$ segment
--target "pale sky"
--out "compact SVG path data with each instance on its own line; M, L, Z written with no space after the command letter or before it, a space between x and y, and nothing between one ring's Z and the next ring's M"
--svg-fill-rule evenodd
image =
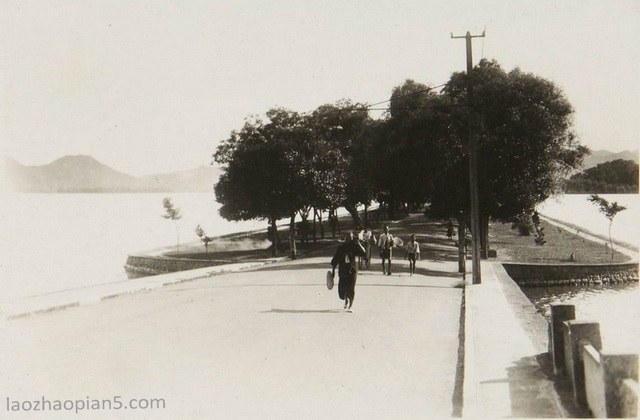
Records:
M637 149L640 129L640 2L636 0L417 1L279 0L3 0L0 4L2 115L0 130L2 153L27 165L43 165L65 155L88 154L117 170L136 176L180 170L208 164L217 145L235 129L241 128L247 115L263 115L270 107L281 106L303 113L344 98L371 103L388 100L392 89L408 79L434 86L446 83L452 72L465 70L465 42L450 35L481 34L486 27L486 37L474 40L474 65L482 58L496 59L507 72L516 66L557 83L576 110L574 127L584 144L594 150L605 149L613 151Z

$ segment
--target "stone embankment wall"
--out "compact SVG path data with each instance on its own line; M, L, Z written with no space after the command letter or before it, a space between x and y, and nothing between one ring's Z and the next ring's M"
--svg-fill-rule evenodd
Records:
M596 264L589 265L567 264L558 265L511 263L503 263L504 268L511 278L520 286L580 285L593 285L632 282L638 282L638 263Z
M126 263L124 267L127 273L142 276L155 275L175 272L213 266L220 265L228 262L224 260L202 260L178 258L147 256L128 256Z
M550 338L549 349L553 362L555 374L560 378L568 379L576 403L589 409L594 418L638 418L638 352L613 352L605 350L602 341L599 322L575 320L575 305L553 304L550 309L551 315L548 332Z

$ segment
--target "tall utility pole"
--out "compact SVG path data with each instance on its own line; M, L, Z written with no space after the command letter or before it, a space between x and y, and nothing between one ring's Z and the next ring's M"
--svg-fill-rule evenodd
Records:
M477 156L477 138L476 134L477 124L477 120L474 101L472 77L473 64L472 59L472 38L481 38L486 36L484 30L482 35L472 35L468 31L465 36L455 36L451 34L452 39L464 38L466 42L467 76L467 96L469 115L468 123L469 165L470 195L472 243L472 262L473 266L472 279L473 284L481 284L480 249L481 249L480 234L479 200L478 183Z

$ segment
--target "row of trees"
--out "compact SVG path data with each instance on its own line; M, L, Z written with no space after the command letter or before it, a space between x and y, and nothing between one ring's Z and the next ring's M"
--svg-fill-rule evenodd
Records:
M307 114L281 108L270 109L264 117L251 117L218 146L213 158L224 170L215 188L221 216L230 220L267 219L276 234L276 221L289 217L293 225L297 213L305 221L311 213L321 219L324 209L334 215L337 208L344 207L352 216L356 226L364 226L356 207L375 201L387 205L393 218L396 209L406 205L427 205L431 216L439 218L455 218L462 222L469 216L468 123L470 106L479 118L478 142L481 236L483 251L487 250L489 219L507 222L558 192L566 175L579 167L588 150L578 142L571 129L573 109L561 90L551 82L517 69L506 73L496 61L482 60L472 73L475 103L467 104L467 74L455 72L441 92L409 79L392 90L388 110L382 119L371 119L368 105L345 100L322 106Z
M619 159L607 162L585 170L572 176L567 181L565 190L569 193L637 193L639 185L639 164L632 160L626 160Z

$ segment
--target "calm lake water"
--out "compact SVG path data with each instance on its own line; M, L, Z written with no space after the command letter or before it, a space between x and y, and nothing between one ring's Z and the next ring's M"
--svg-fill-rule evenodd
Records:
M623 284L596 286L568 286L536 287L522 288L525 294L545 317L549 318L549 307L551 303L574 304L576 311L576 319L600 322L600 329L604 348L608 350L618 349L625 351L630 350L636 352L640 352L640 292L637 282Z
M267 223L262 221L228 222L218 215L219 205L211 194L3 194L0 206L2 245L0 268L1 299L5 300L65 289L126 280L127 276L123 268L128 254L175 245L178 239L174 222L161 217L164 213L162 198L169 196L182 213L182 219L177 222L181 243L199 241L194 231L199 223L209 236L266 228Z

